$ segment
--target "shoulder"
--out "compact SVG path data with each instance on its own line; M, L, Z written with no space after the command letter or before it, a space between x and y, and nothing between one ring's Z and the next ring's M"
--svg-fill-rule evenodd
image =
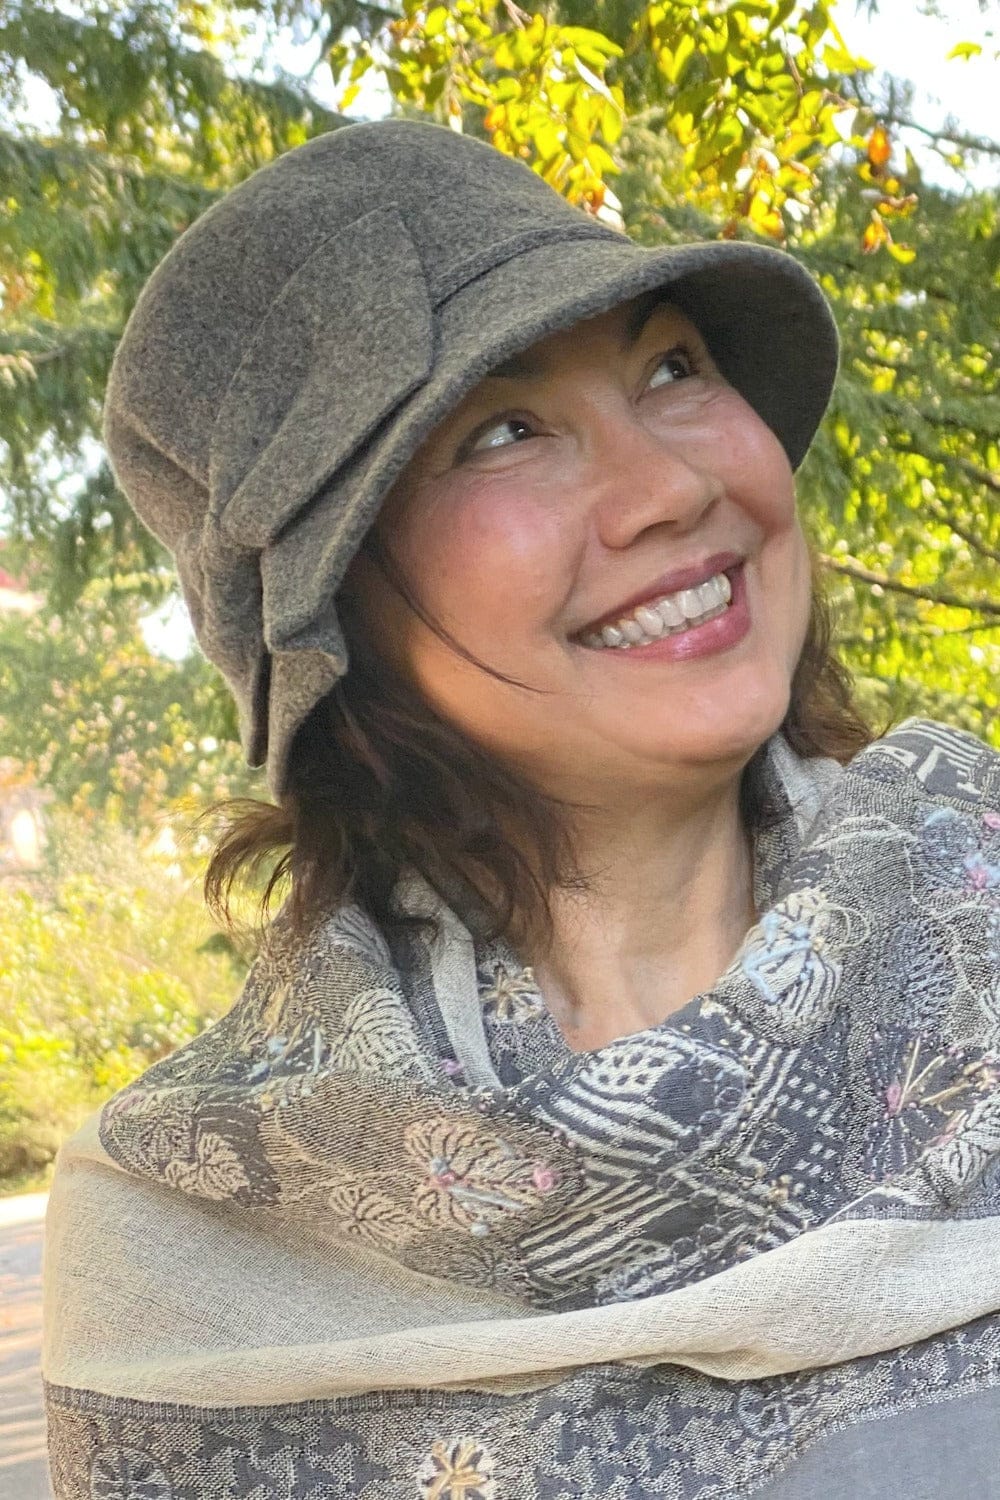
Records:
M962 804L977 804L992 807L1000 807L1000 752L972 733L933 719L912 717L903 721L859 753L851 763L852 771L883 780L905 779L917 784L926 795Z

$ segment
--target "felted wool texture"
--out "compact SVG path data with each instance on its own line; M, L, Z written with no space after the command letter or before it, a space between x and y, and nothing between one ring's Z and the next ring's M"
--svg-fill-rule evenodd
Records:
M268 783L278 799L286 789L288 755L297 728L348 667L335 602L337 588L386 494L419 443L492 366L546 335L646 291L663 288L696 320L723 372L778 434L794 467L801 461L825 407L836 371L838 337L820 289L792 257L767 247L724 242L646 250L567 203L524 164L442 127L411 121L383 121L338 129L282 156L231 191L187 229L153 273L135 306L115 355L105 404L104 435L116 479L142 521L172 551L199 645L223 673L235 696L248 762L267 765Z

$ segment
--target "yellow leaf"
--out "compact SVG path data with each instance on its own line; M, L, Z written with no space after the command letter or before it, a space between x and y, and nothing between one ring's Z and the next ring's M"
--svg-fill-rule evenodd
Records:
M883 126L877 125L869 137L867 145L867 157L873 168L878 169L884 167L891 157L891 143L887 132Z
M879 216L873 216L862 235L861 246L863 253L870 254L879 249L889 238L887 228Z

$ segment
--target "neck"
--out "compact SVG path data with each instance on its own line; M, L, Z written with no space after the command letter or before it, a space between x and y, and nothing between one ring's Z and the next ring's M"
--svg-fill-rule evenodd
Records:
M550 899L553 922L552 938L525 951L551 1012L571 1047L584 1051L657 1024L699 992L712 986L727 968L756 917L753 902L753 865L751 845L740 815L738 777L696 799L685 798L682 810L647 796L629 806L592 814L574 833L580 867L592 876L586 893L558 890Z

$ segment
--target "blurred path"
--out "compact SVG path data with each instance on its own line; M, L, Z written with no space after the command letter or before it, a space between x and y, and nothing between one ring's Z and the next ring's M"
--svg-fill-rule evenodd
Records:
M50 1500L45 1443L45 1429L40 1380L41 1317L41 1264L46 1194L36 1194L14 1198L0 1198L0 1500Z

